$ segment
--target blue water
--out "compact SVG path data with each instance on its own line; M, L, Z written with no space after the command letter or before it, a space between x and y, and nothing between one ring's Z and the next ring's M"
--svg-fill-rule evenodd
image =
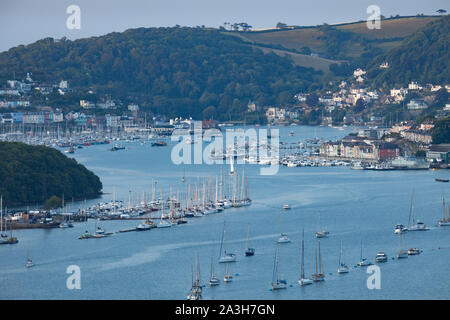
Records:
M185 299L191 284L191 267L198 252L202 283L208 284L211 256L218 258L223 222L227 223L227 249L237 254L237 262L230 264L230 272L235 275L233 282L212 288L206 287L203 292L204 299L450 299L450 277L447 272L450 259L450 228L440 228L435 225L441 214L441 197L443 193L450 199L448 184L434 182L436 176L450 178L450 171L390 171L382 172L351 170L347 167L313 167L295 168L281 167L278 174L273 176L260 176L258 165L246 165L245 170L253 203L250 207L228 209L221 213L189 220L188 224L171 228L118 234L102 239L77 240L77 236L84 231L84 223L76 224L73 229L31 230L19 230L14 233L19 239L19 244L0 247L0 299ZM101 177L106 194L100 199L87 201L87 205L101 201L110 201L115 190L117 199L127 201L130 192L151 194L152 179L157 180L157 188L164 188L166 197L170 186L182 189L180 180L184 168L170 162L170 147L152 148L149 144L125 143L129 150L114 152L107 151L111 146L94 146L76 150L74 157ZM331 232L329 238L321 240L322 257L326 280L303 288L297 285L300 272L301 232L305 230L305 266L307 276L314 272L314 249L318 246L314 234L318 227L319 213L322 226ZM402 260L392 260L398 249L398 236L393 234L393 228L398 221L407 225L411 196L415 189L415 216L431 227L431 231L410 233L403 237L403 248L419 247L424 253ZM364 269L354 267L359 260L361 239L364 245L364 256L373 261L377 251L387 252L390 261L381 265L381 290L369 290L365 284L369 276ZM315 136L336 139L349 132L325 127L289 127L280 129L282 141L296 141ZM281 232L286 232L293 242L280 245L279 258L279 271L288 281L288 289L275 292L270 291L276 240ZM221 172L219 165L185 165L186 179L196 181L198 177L214 177ZM69 290L66 286L68 265L78 265L81 270L81 290ZM101 221L101 226L109 232L136 226L137 221ZM343 244L343 260L352 268L348 274L336 274L341 240ZM254 257L245 257L247 226L251 224L251 245L257 250ZM24 265L28 251L37 265L27 270ZM215 270L219 279L223 279L225 265L215 262ZM282 212L281 208L284 203L290 203L292 210ZM294 137L288 135L290 130L296 131ZM91 231L95 221L89 221ZM85 205L76 202L75 207Z

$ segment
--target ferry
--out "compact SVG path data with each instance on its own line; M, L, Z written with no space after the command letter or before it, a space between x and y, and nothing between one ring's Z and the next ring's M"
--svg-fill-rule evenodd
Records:
M404 158L406 157L399 157L391 161L390 165L395 169L400 170L425 170L429 169L430 165L429 163L424 160L420 160L416 158L412 157Z

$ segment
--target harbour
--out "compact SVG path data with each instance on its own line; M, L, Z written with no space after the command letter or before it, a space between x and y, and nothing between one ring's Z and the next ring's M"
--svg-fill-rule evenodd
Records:
M432 170L405 170L389 171L351 170L349 166L291 167L283 165L275 176L260 176L258 165L236 165L235 172L240 174L244 168L252 205L232 208L197 218L187 218L187 223L169 228L154 228L146 232L132 232L146 217L112 220L98 220L94 218L74 223L74 228L14 230L19 243L0 247L1 299L185 299L191 285L191 277L198 253L199 279L203 286L202 299L377 299L437 299L448 298L450 283L446 275L450 249L450 229L438 225L439 220L447 219L442 213L442 197L450 198L443 184L435 183ZM198 183L202 191L202 178L211 179L211 196L215 199L215 177L229 172L229 165L191 165L184 168L167 161L170 157L170 148L153 148L149 145L124 141L129 149L105 158L109 145L96 145L77 150L72 156L102 177L105 193L102 198L76 202L67 208L67 212L121 200L125 209L132 189L136 196L147 190L149 203L153 187L166 198L181 185ZM410 214L411 198L413 185L417 185L414 200L414 213L431 229L426 232L412 232L401 236L404 248L420 248L421 253L408 259L395 259L398 249L398 238L392 230L399 221L406 225ZM304 270L306 279L314 273L319 215L321 228L329 232L328 237L320 239L321 261L325 280L304 287L297 284L301 274L301 242L304 229ZM366 285L368 274L356 265L361 259L361 241L364 245L364 258L374 263L378 252L385 252L389 261L381 266L382 280L381 290L369 290ZM225 222L226 224L226 251L236 254L236 261L228 267L234 281L227 283L222 282L228 263L217 263ZM279 278L286 280L286 290L271 290L274 256L280 233L285 233L291 242L279 244L277 257ZM313 139L315 128L300 126L293 128L280 128L280 135L286 139ZM79 265L82 275L82 290L66 289L66 268L71 265ZM90 240L77 240L87 226L92 233L99 226L111 236ZM317 129L317 135L326 138L338 138L347 132L327 127ZM344 245L344 258L350 272L343 275L337 272L342 241ZM207 286L212 255L214 272L222 284L212 287ZM33 258L34 268L26 268L27 252ZM254 254L246 257L250 239ZM155 225L162 213L153 210ZM442 178L449 178L447 171L441 171ZM282 210L287 202L291 210ZM295 137L288 135L291 130L295 131Z

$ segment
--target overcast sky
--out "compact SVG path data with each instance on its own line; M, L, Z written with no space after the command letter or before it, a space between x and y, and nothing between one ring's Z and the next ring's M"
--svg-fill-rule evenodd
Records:
M380 6L382 15L414 15L418 13L435 14L437 9L444 9L450 11L447 0L308 0L142 0L0 0L0 52L21 44L28 44L45 37L61 38L63 36L72 39L104 34L115 31L123 31L129 28L142 27L174 26L178 24L184 26L192 26L203 25L211 27L219 27L225 22L246 22L256 28L274 27L278 21L294 25L317 25L325 22L329 24L367 19L366 8L373 4ZM81 30L71 30L66 27L66 21L69 15L66 11L67 7L74 4L81 8Z

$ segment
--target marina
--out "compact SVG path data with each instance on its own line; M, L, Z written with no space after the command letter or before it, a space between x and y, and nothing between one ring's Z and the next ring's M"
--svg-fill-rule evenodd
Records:
M156 148L131 142L123 143L134 147L105 159L104 154L110 146L98 145L76 150L73 156L101 177L105 192L102 198L69 203L65 207L66 213L82 211L93 215L86 220L72 221L74 228L59 228L14 230L13 236L20 240L14 246L0 246L0 281L5 289L0 294L0 298L135 299L186 299L188 294L205 299L361 299L448 298L447 264L449 257L450 230L439 226L438 221L447 219L446 209L443 216L442 185L435 183L431 171L394 171L378 172L351 169L347 166L292 168L284 165L275 176L259 176L259 166L235 164L235 177L226 180L239 181L231 195L228 209L195 217L197 211L183 217L187 222L158 230L155 226L162 220L170 224L172 209L176 221L177 208L186 206L186 198L194 204L203 205L203 193L208 203L216 204L216 175L219 195L221 173L228 175L229 165L196 165L183 168L167 161L170 156L170 148ZM395 259L400 247L392 229L399 221L406 223L412 201L414 218L420 217L430 230L426 232L408 232L402 235L410 259ZM368 290L365 285L368 275L356 265L364 259L372 264L380 251L386 253L388 263L380 264L382 272L382 290ZM79 265L82 271L82 290L66 290L67 266ZM161 198L167 200L160 208L141 215L136 211L144 197L147 204L153 201L153 188L156 202ZM327 279L304 287L299 285L302 239L304 244L304 279ZM312 127L286 128L289 139L312 135ZM342 257L349 269L344 277L337 273L342 242L345 246ZM233 206L233 199L245 199L246 180L251 205ZM331 137L343 132L330 128L321 128L318 133ZM212 275L221 282L227 277L233 282L207 286ZM87 234L100 236L99 240L77 240L87 230ZM226 253L235 256L233 263L218 263ZM33 268L26 268L25 264L28 250L32 254ZM281 233L285 233L291 242L276 245ZM107 220L106 212L129 215ZM316 232L325 230L330 233L326 238L316 239ZM412 185L421 185L420 193L417 189L411 202ZM271 281L277 287L283 287L283 281L287 281L284 290L271 290ZM244 251L249 248L255 249L253 256L247 258ZM412 277L425 282L426 286L407 280ZM315 267L315 250L317 250L317 273L312 277ZM99 216L92 208L102 208L103 214ZM423 274L419 270L430 269L434 272ZM290 210L282 210L285 203L289 203ZM145 232L133 232L140 226ZM291 130L295 131L294 137L289 136ZM272 276L278 267L278 276ZM446 199L450 196L444 189Z

